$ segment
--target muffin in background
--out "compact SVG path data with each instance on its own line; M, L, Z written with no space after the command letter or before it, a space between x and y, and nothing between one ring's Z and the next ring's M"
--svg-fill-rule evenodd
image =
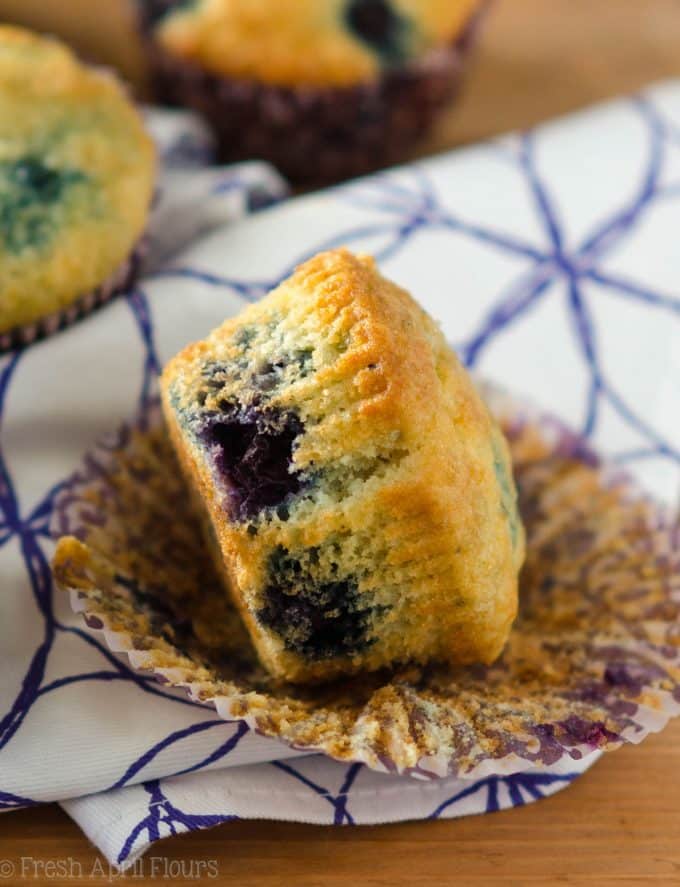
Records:
M479 20L480 0L300 0L288 5L276 0L195 0L189 3L166 0L141 0L143 26L148 39L157 92L162 100L195 108L209 120L218 135L224 160L258 157L272 161L284 174L299 182L324 182L350 177L399 161L428 131L439 112L454 95Z
M154 181L155 150L140 117L117 79L107 72L84 65L61 43L17 27L0 26L0 350L17 347L57 330L129 286L137 273Z

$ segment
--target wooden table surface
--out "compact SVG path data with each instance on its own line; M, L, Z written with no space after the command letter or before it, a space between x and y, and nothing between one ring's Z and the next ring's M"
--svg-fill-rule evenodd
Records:
M483 816L447 821L409 823L385 826L342 827L312 826L271 822L238 822L160 842L142 861L148 884L167 885L167 879L150 877L153 856L185 861L185 865L213 862L220 878L199 881L244 887L437 887L444 885L587 885L591 887L643 884L680 885L680 724L679 720L662 733L647 739L643 745L609 753L563 792L525 807ZM72 859L81 864L84 877L60 882L80 885L105 883L101 877L87 878L98 856L73 823L56 806L4 814L0 834L0 875L4 860L11 860L19 873L22 854L38 860ZM56 882L46 877L25 879L26 884L48 885ZM11 884L25 883L18 877Z
M220 877L175 883L229 883L236 887L361 885L528 884L587 884L596 887L650 883L680 886L680 722L641 745L608 755L566 791L523 809L454 821L351 828L318 827L276 823L235 823L160 843L153 854L171 859L214 861ZM448 114L424 151L430 152L536 122L665 77L680 76L680 0L496 0L462 102ZM71 858L82 865L83 877L72 879L38 876L5 878L6 884L103 884L107 879L88 876L98 855L72 822L55 805L4 815L0 832L0 880L5 859L17 865L22 854L43 860ZM59 18L72 39L120 63L132 80L143 83L139 52L127 38L123 22L113 2L97 3L87 0L0 0L0 19L22 20L45 26ZM147 877L143 883L168 884L168 879ZM129 878L118 883L140 883Z

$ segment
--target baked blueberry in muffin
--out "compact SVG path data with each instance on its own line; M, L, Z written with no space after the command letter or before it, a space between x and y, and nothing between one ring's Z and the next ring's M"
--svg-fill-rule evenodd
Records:
M294 4L271 0L194 0L190 2L147 0L141 4L160 94L165 99L194 107L207 117L219 135L223 154L228 158L259 156L273 161L284 173L299 180L325 180L345 177L396 161L429 127L439 109L448 102L458 81L481 0L295 0Z
M239 608L263 664L276 676L302 683L406 661L492 662L502 650L517 608L517 573L523 558L523 530L518 517L508 449L501 432L435 323L404 290L380 276L372 259L340 250L316 255L264 299L179 354L167 365L162 378L164 410L172 439L190 485L205 514L205 530L228 591Z
M136 269L152 191L155 153L140 119L120 84L110 75L81 64L67 48L57 42L14 27L0 26L0 347L19 345L55 328L129 284Z

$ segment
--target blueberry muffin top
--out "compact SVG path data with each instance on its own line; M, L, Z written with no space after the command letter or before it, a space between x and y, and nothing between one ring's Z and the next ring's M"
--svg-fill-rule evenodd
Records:
M109 74L83 65L60 43L14 27L0 26L0 331L9 330L59 310L99 286L121 266L144 231L152 192L155 160L154 149L138 115L118 81Z
M479 0L297 0L290 4L277 0L194 0L190 2L171 3L166 11L161 6L154 27L155 37L166 50L217 74L279 85L325 85L345 86L373 79L382 70L409 63L429 49L449 42L459 34Z

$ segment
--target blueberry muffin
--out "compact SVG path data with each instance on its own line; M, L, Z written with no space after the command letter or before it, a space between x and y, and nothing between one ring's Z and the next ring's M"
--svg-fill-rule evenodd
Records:
M60 43L14 27L0 26L0 348L14 347L61 326L130 283L135 270L152 194L155 158L152 143L120 84L110 75L83 65Z
M194 107L206 116L217 131L225 158L260 157L271 161L295 180L330 180L361 173L395 161L428 129L438 111L452 96L469 45L480 0L295 0L294 4L271 0L196 0L190 3L167 0L141 0L160 95L167 100Z
M264 299L176 356L163 371L162 384L164 411L175 450L205 516L205 531L228 591L239 608L263 664L273 675L296 682L315 681L405 661L445 660L456 663L492 662L501 652L517 609L517 573L523 559L524 541L507 447L501 432L438 328L407 292L380 276L372 259L340 250L317 254Z

